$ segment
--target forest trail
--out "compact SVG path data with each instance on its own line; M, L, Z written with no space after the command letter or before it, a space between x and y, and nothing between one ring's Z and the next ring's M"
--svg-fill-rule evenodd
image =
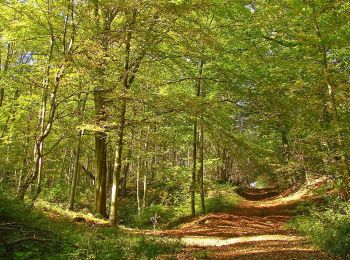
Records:
M186 245L184 250L175 257L179 259L295 259L333 259L335 258L316 249L303 237L291 230L286 225L293 215L292 209L298 202L306 200L312 196L310 191L312 187L308 186L302 188L296 192L288 191L278 194L273 190L266 190L250 189L243 192L246 194L241 197L254 196L254 200L243 199L239 206L229 213L210 214L200 217L173 230L153 231L149 231L149 234L165 236L172 236L180 238L182 242ZM314 186L318 186L323 180L313 183Z
M125 232L136 234L178 238L185 246L183 250L175 255L162 255L159 259L257 259L287 260L292 259L337 259L313 247L306 239L287 227L287 223L294 215L294 209L298 203L313 199L317 199L318 195L314 191L328 180L324 178L312 182L312 184L306 185L297 190L293 189L287 190L281 193L276 193L275 189L247 189L236 192L242 197L239 204L228 213L212 213L197 217L183 224L176 229L160 230L144 230L127 228L120 226ZM88 223L92 222L98 226L109 226L108 221L100 219L92 218L83 220ZM51 208L50 217L56 217Z

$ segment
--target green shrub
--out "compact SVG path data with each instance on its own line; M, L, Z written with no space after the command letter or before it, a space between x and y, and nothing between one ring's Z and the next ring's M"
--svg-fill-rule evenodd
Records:
M328 202L326 206L317 208L315 207L311 208L308 214L296 217L290 224L293 227L309 237L310 241L317 245L322 249L343 257L350 256L350 206L347 202L343 202L335 199Z
M153 225L151 221L151 218L155 216L155 214L157 214L158 220L158 224L161 228L162 227L175 217L175 212L171 208L161 205L150 205L143 210L140 216L136 215L135 219L135 223L140 227L145 227L149 228L153 227Z
M50 219L37 209L30 209L23 203L13 198L13 195L0 189L0 221L16 222L21 226L18 229L4 234L0 228L0 234L5 241L13 241L23 238L25 232L25 236L32 236L45 239L45 242L31 241L22 243L18 246L11 248L11 252L7 252L0 242L0 259L104 259L148 259L155 258L162 254L172 254L182 249L182 246L178 239L171 239L136 235L123 232L117 228L105 227L91 227L87 225L80 224L76 224L61 216ZM151 207L147 215L155 211L161 211L162 209L158 207Z
M45 199L47 200L54 203L67 203L68 200L69 202L69 193L70 189L64 184L57 184L49 189L45 189L42 194L41 196L46 198Z
M90 255L95 256L95 258L103 260L108 259L153 259L160 255L167 254L173 254L181 250L182 246L180 242L176 239L155 237L149 236L136 236L124 234L119 234L119 236L109 234L107 239L103 240L90 240ZM102 231L99 235L106 235L106 233Z
M237 204L238 200L239 199L233 196L223 195L220 192L217 196L210 197L205 200L206 206L206 211L209 213L228 212L232 211Z

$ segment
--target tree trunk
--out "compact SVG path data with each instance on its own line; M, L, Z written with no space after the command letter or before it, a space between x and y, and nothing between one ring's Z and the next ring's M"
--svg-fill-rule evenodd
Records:
M119 185L122 166L122 157L124 137L125 122L126 110L126 102L127 101L123 100L121 106L121 110L119 118L119 125L118 142L115 157L115 162L113 176L113 181L111 198L110 217L110 224L112 225L116 225L118 220L118 215Z
M197 121L196 119L193 128L193 158L192 173L191 192L191 212L192 216L195 216L195 201L196 183L196 172L197 154Z
M144 160L143 179L143 208L147 207L146 206L146 202L147 186L147 176L148 168L149 164L148 163L147 156L146 157ZM149 139L150 128L148 125L147 132L144 142L144 151L146 155L147 155L148 150L149 144L148 138Z
M107 166L106 162L107 156L107 136L105 132L96 131L95 134L95 153L96 163L95 186L95 210L97 214L101 217L106 217L106 188Z
M285 161L288 161L289 155L289 146L287 134L287 131L284 125L283 127L282 125L281 130L281 134L282 150L282 155Z
M199 170L200 182L200 187L201 203L202 213L205 213L205 199L204 180L204 130L203 119L201 120L200 129L200 149L199 156L200 166Z
M52 122L56 107L55 101L57 90L59 79L55 77L54 90L52 93L50 117L46 124L45 121L47 114L47 104L49 93L50 80L51 70L51 62L53 58L54 38L51 34L50 40L50 44L46 67L45 74L43 78L43 90L42 94L41 105L39 113L39 120L38 129L40 129L40 133L38 137L35 138L34 155L34 167L32 175L28 175L19 193L19 198L23 199L26 192L28 188L33 181L37 180L34 196L32 197L33 203L41 192L42 172L43 156L44 140L49 134L52 127Z
M132 154L131 149L129 149L127 155L126 159L126 163L123 169L123 180L121 190L121 197L123 197L125 198L127 194L127 179L130 167L131 156Z
M107 177L107 135L104 130L106 121L107 121L106 104L104 80L103 80L105 72L106 63L106 59L103 58L97 69L100 79L97 86L95 87L94 96L96 119L96 125L103 130L95 131L95 155L96 163L95 186L95 210L98 215L102 217L107 217L106 206L106 199L107 189L106 185ZM106 56L109 48L109 39L110 27L117 13L110 10L106 10L100 16L100 11L99 0L94 0L94 12L95 20L96 36L103 51L103 55ZM101 31L101 19L103 22L103 27Z
M74 206L75 196L77 181L80 169L80 161L79 163L81 150L82 138L84 132L85 131L81 130L79 132L77 148L76 147L76 152L74 166L74 170L72 178L71 189L69 204L69 210L74 210Z
M36 144L37 149L36 152L35 167L35 171L34 176L37 176L37 182L35 192L33 199L33 201L35 201L39 195L41 191L42 176L43 164L43 153L44 141L38 141L40 142Z
M198 124L198 118L195 118L195 120L193 130L193 160L192 173L191 194L191 213L193 217L195 214L195 201L196 185L196 181L197 161L197 156L198 136L198 130L197 132ZM199 69L198 78L196 82L196 96L200 98L202 91L201 84L203 73L203 67L204 63L202 59L200 62Z
M3 104L4 94L4 88L0 88L0 106L1 108Z
M1 46L0 49L0 74L6 74L9 68L10 63L10 59L11 61L13 55L12 44L10 43L7 44L7 49L6 58L4 62L5 63L2 63ZM5 91L3 87L0 87L0 107L4 106L3 105L3 103Z
M117 214L118 208L118 202L119 198L118 196L119 184L122 166L122 156L124 140L124 133L126 116L127 102L123 96L121 99L121 103L119 119L118 145L116 155L116 160L115 171L113 177L113 182L111 202L110 219L110 225L116 225L118 218ZM135 74L137 71L142 61L138 59L136 67L132 68L130 59L131 53L132 28L136 20L137 11L135 8L132 12L132 16L127 18L128 22L126 29L125 51L124 68L124 73L122 78L123 86L123 94L125 95L130 88L135 78Z
M142 205L144 209L146 206L146 202L147 186L147 173L146 175L147 170L145 169L144 168L143 181L143 205ZM145 168L147 167L147 163L145 164L146 166Z
M340 118L338 112L337 103L336 103L334 87L333 87L330 76L331 72L329 66L327 58L327 48L323 42L323 36L319 26L317 18L315 9L313 9L314 19L314 23L316 34L320 41L320 51L322 56L323 74L325 85L327 89L328 96L332 111L333 119L337 134L337 139L338 149L343 151L337 151L342 155L340 156L343 170L345 175L346 183L350 182L350 175L349 154L345 146L344 141L344 134L341 128L340 123Z
M140 153L138 157L138 161L136 176L136 188L137 204L138 214L140 217L141 213L140 198L140 192L139 188L140 176L141 160L141 156ZM139 152L141 152L140 150Z

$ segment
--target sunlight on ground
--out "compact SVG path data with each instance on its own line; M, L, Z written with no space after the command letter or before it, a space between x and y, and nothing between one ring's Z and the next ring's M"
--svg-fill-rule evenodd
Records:
M208 237L194 236L182 237L181 242L188 246L201 246L205 247L216 246L223 246L237 244L242 243L262 241L300 241L304 240L304 238L300 236L277 235L260 235L256 236L249 236L232 238L224 239L217 237Z
M109 224L107 220L102 219L94 217L91 213L85 214L72 211L63 208L59 206L49 202L42 200L38 199L35 204L35 208L36 207L42 210L48 217L53 218L65 217L69 219L73 220L77 218L83 218L86 222L93 223L100 225L107 225Z
M272 207L285 204L290 204L296 202L302 201L306 199L315 195L314 190L318 188L320 185L325 184L328 179L324 177L317 179L310 183L301 187L299 190L293 193L286 196L281 197L275 196L277 197L266 200L254 201L250 201L247 203L244 203L250 206L249 207L261 208Z

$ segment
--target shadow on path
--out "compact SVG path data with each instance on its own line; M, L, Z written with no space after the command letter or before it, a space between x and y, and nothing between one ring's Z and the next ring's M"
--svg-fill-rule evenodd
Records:
M154 235L179 237L186 246L184 250L175 257L179 259L279 259L337 259L327 254L316 249L303 237L295 233L295 231L288 229L287 223L293 215L293 209L298 203L318 197L312 192L326 181L323 178L310 185L301 187L298 191L292 191L280 193L275 188L267 189L246 189L239 192L244 198L238 206L229 213L210 214L196 218L196 219L184 224L177 229L172 230L154 231L146 232Z

